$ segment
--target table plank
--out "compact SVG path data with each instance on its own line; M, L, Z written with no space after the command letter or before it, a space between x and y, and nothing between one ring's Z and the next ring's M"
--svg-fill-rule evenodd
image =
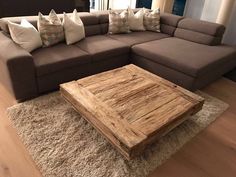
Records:
M123 67L129 70L134 74L139 74L154 81L155 82L160 83L164 86L171 88L180 93L181 93L181 95L186 97L191 101L195 103L196 102L204 102L204 99L198 95L193 93L192 92L185 89L165 79L158 76L143 69L132 64L128 65Z
M193 106L189 101L181 97L177 97L169 102L167 102L164 107L163 105L161 108L156 109L153 111L141 117L137 120L131 123L135 129L138 129L146 135L149 136L153 134L157 134L160 129L164 126L176 120L176 117L179 117L184 113L188 112Z

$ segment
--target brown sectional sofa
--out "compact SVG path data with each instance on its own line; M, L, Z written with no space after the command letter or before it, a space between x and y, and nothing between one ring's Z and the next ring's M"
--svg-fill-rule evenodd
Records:
M221 44L221 40L224 32L224 27L221 25L186 18L169 14L161 14L161 33L156 33L148 31L142 32L134 32L127 34L107 35L109 19L107 11L95 13L80 13L81 18L85 25L86 37L85 39L73 45L67 46L64 42L48 48L41 48L29 53L14 43L7 33L6 19L19 23L22 17L5 18L0 20L0 26L2 30L0 33L0 81L15 97L19 101L25 100L39 95L43 93L58 89L59 84L69 81L74 80L90 75L122 66L131 63L133 63L188 89L193 90L201 88L220 77L225 73L236 67L236 48ZM30 17L24 17L34 25L36 26L37 18L35 15Z

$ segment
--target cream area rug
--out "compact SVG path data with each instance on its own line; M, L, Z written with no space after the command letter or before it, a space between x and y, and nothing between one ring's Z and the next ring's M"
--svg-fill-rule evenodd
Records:
M196 92L206 99L203 110L180 125L147 149L142 156L130 161L126 160L88 123L60 96L59 92L55 92L14 106L8 109L8 114L19 135L44 177L145 177L158 166L164 162L187 142L191 140L198 133L206 127L227 109L228 105L221 101L202 92Z

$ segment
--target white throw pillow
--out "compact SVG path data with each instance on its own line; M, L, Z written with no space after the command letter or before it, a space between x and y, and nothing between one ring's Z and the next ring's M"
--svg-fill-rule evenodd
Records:
M135 31L145 31L145 28L143 23L144 13L143 9L139 10L135 15L133 11L131 8L128 8L129 16L128 18L130 30Z
M69 45L77 42L84 38L85 38L85 33L84 26L82 21L77 13L77 10L75 9L70 17L65 13L64 14L63 20L63 24L65 35L65 37L67 45Z
M23 48L29 52L31 52L36 49L40 47L42 47L42 41L39 33L35 27L26 20L24 19L22 19L20 24L13 23L9 21L8 24L9 29L12 40Z

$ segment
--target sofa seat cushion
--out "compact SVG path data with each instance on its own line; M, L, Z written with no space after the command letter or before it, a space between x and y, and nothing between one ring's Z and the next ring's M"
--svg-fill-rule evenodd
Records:
M146 42L160 39L170 37L169 35L163 33L159 33L147 31L143 31L145 32L134 32L127 34L123 34L107 35L111 38L122 42L130 46L134 46L133 45L142 43Z
M124 54L128 54L130 50L129 46L123 43L116 40L110 38L104 35L95 35L97 36L93 36L87 37L81 41L75 44L76 46L92 55L92 59L93 61L97 61L109 58L110 57L118 56Z
M133 46L131 51L136 55L144 57L158 63L170 68L178 71L190 76L195 77L201 76L209 72L215 72L214 70L220 69L222 65L232 60L236 57L235 49L232 47L224 45L214 46L209 46L196 43L172 37L174 38L168 38L149 42Z
M91 57L89 54L75 46L71 45L67 46L66 44L61 43L54 46L47 48L42 48L32 52L32 56L33 56L36 69L36 72L38 76L46 75L47 74L58 71L78 65L82 64L91 63Z

